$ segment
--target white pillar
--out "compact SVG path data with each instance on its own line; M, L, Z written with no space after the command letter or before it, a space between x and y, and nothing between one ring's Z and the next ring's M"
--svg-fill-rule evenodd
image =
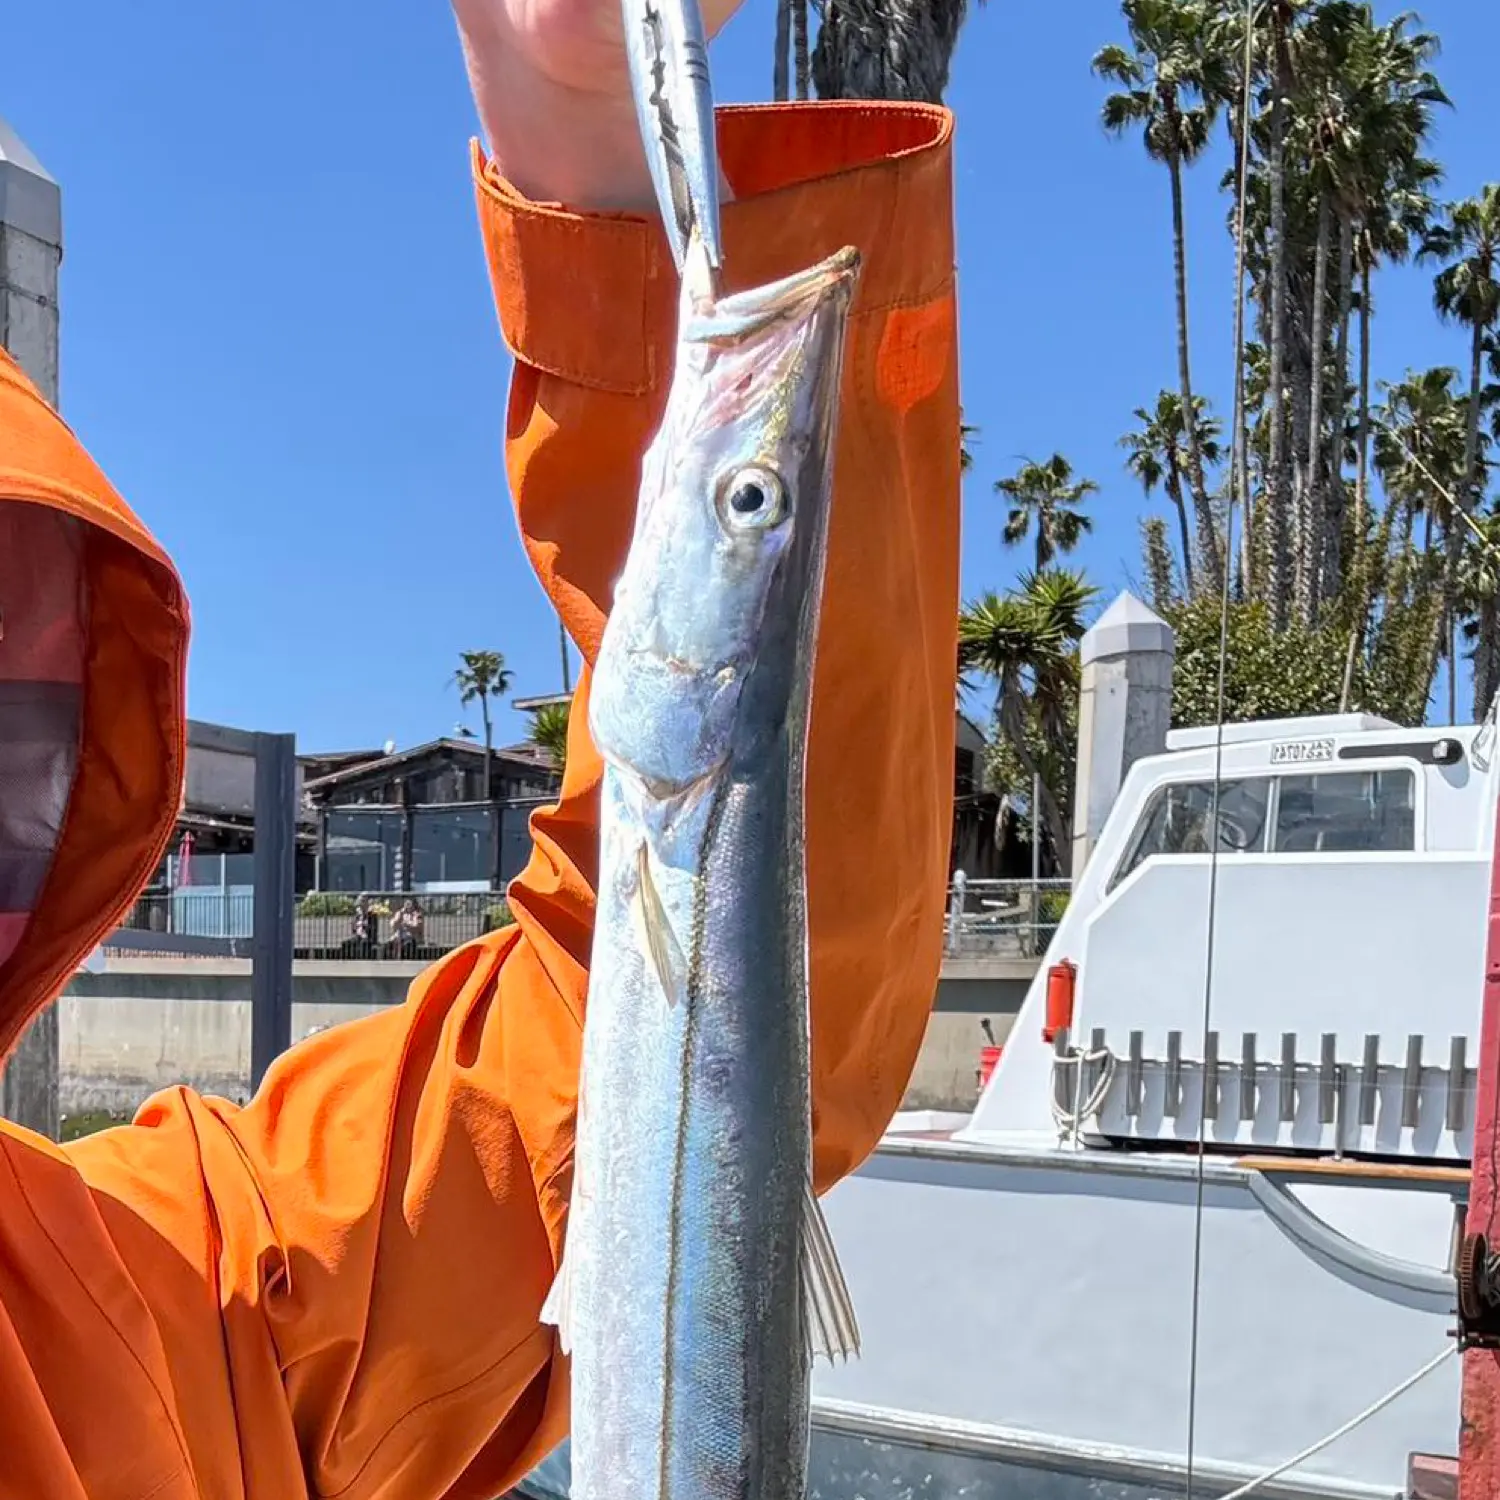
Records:
M58 285L62 248L60 188L6 122L0 119L0 340L55 410L59 401L59 324ZM57 1008L55 1002L40 1014L18 1044L0 1078L0 1111L9 1119L55 1139L59 1133Z
M1078 734L1078 761L1074 796L1073 879L1081 875L1130 767L1138 758L1163 752L1170 723L1175 638L1170 626L1131 593L1122 593L1084 635L1080 644L1081 685Z

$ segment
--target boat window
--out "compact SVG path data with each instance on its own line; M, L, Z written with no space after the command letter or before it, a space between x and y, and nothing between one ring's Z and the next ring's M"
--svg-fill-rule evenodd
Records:
M1415 776L1409 768L1287 776L1280 783L1273 846L1279 852L1412 851L1415 847Z
M1155 791L1142 814L1127 855L1111 882L1112 887L1150 857L1210 853L1214 798L1213 781L1172 783ZM1264 852L1266 841L1270 778L1257 777L1221 783L1219 790L1217 848L1221 853Z

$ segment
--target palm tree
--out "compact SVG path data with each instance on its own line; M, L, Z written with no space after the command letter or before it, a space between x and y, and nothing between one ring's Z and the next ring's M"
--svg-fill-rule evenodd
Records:
M1449 664L1449 723L1456 715L1456 641L1458 576L1464 528L1453 504L1464 488L1468 399L1455 393L1456 370L1439 366L1422 372L1409 372L1405 380L1385 387L1386 401L1375 413L1374 461L1395 516L1392 529L1402 553L1411 553L1416 517L1423 517L1423 536L1417 554L1441 601L1427 639L1427 683L1429 687L1445 654ZM1435 547L1436 533L1444 543L1440 557Z
M1500 512L1493 508L1472 518L1474 527L1464 547L1459 571L1458 590L1462 610L1471 617L1464 623L1463 634L1472 643L1473 677L1472 718L1481 723L1500 684Z
M1152 606L1158 614L1163 614L1179 600L1179 594L1176 588L1174 560L1164 519L1158 515L1149 515L1141 519L1140 526L1143 557Z
M942 102L959 33L967 12L967 0L821 0L819 32L811 61L812 80L819 97L826 99L880 99Z
M1015 475L995 482L994 489L1012 502L1003 533L1005 544L1015 546L1026 538L1034 523L1036 569L1045 569L1055 555L1071 552L1084 534L1092 530L1092 520L1077 508L1085 497L1098 491L1097 483L1086 479L1075 481L1070 463L1058 452L1044 462L1025 461Z
M1471 329L1471 360L1464 467L1461 502L1467 514L1477 509L1481 485L1479 435L1483 404L1483 360L1486 342L1500 324L1500 183L1488 183L1475 197L1448 206L1443 221L1431 227L1424 239L1418 258L1446 262L1434 282L1434 302L1440 316Z
M490 703L509 691L513 674L506 668L504 656L497 651L472 650L460 652L461 665L455 672L452 680L459 693L461 703L466 706L477 700L481 709L485 749L484 801L492 798L492 770L493 742Z
M1448 101L1427 65L1438 48L1432 35L1408 32L1409 15L1377 28L1369 5L1348 0L1323 0L1295 40L1298 97L1293 132L1298 158L1307 161L1306 184L1316 206L1310 320L1311 364L1303 481L1298 499L1297 593L1300 613L1311 624L1321 602L1339 587L1338 542L1342 524L1342 464L1346 434L1345 407L1356 222L1377 201L1388 203L1414 171L1427 172L1419 150L1430 129L1432 105ZM1339 239L1336 295L1328 292L1335 227ZM1332 366L1327 363L1327 324L1330 311L1337 312ZM1332 422L1325 421L1325 373L1331 370ZM1411 202L1401 203L1402 212L1409 215Z
M1303 0L1270 0L1263 12L1268 29L1268 62L1265 70L1270 101L1267 162L1270 250L1268 316L1270 432L1264 500L1268 521L1269 576L1272 620L1276 629L1285 628L1291 601L1293 570L1285 369L1288 338L1287 273L1286 141L1293 82L1290 36Z
M556 768L561 769L565 760L571 706L567 703L547 703L533 710L528 737L532 744L546 751L550 756Z
M1159 392L1154 410L1136 407L1134 414L1141 428L1124 435L1119 443L1128 450L1127 466L1139 481L1148 497L1162 483L1178 515L1183 574L1189 596L1195 592L1195 574L1184 487L1187 435L1184 430L1183 409L1178 393L1165 389ZM1208 463L1217 463L1221 456L1219 422L1206 414L1205 398L1196 397L1194 432L1200 456Z
M1068 715L1078 695L1077 643L1084 631L1084 619L1096 593L1079 572L1052 569L1025 576L1014 593L1002 597L990 591L964 607L959 620L959 668L982 672L997 684L996 719L1002 735L1029 779L1038 788L1040 821L1061 873L1068 874L1072 865L1069 821L1058 792L1071 751Z
M1180 396L1183 411L1196 411L1191 375L1182 168L1197 159L1207 144L1218 103L1230 86L1228 69L1217 47L1218 33L1212 8L1201 0L1121 0L1130 35L1130 47L1112 44L1102 49L1093 60L1094 73L1123 87L1106 98L1101 114L1105 128L1116 135L1141 126L1148 155L1167 164L1170 180ZM1204 479L1203 458L1194 429L1188 429L1188 474L1204 547L1202 562L1216 588L1222 576L1221 550Z

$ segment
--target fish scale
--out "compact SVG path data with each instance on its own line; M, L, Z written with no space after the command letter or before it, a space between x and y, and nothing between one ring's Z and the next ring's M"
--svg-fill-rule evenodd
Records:
M799 1500L805 1491L812 1355L846 1356L858 1349L853 1310L812 1190L803 808L806 723L824 560L843 343L859 258L847 249L803 273L706 305L683 292L675 369L661 428L643 463L636 526L594 671L589 728L604 759L599 893L584 1036L573 1196L563 1264L545 1311L572 1357L572 1500Z

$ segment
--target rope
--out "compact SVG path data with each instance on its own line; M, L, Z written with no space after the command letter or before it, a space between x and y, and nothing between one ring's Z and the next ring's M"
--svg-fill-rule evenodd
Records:
M1076 1068L1072 1109L1058 1102L1058 1092L1055 1081L1050 1101L1051 1112L1062 1141L1072 1134L1075 1146L1083 1122L1097 1113L1104 1103L1117 1071L1117 1059L1107 1046L1096 1050L1084 1051L1074 1050L1065 1057L1054 1059L1054 1069ZM1086 1099L1080 1098L1085 1066L1099 1066L1102 1071Z
M1334 1431L1289 1459L1222 1496L1217 1500L1240 1500L1332 1445L1381 1411L1439 1366L1457 1350L1457 1344L1449 1344L1438 1354L1395 1387Z
M1206 1059L1211 1021L1219 863L1219 810L1222 781L1230 583L1234 553L1234 504L1227 508L1221 587L1212 798L1210 810L1210 862L1202 1021L1202 1059ZM1201 1329L1201 1298L1207 1143L1207 1098L1200 1096L1196 1147L1192 1287L1190 1324L1185 1486L1186 1500L1193 1500L1197 1426L1198 1375ZM1241 121L1242 154L1236 242L1243 247L1245 224L1245 176L1250 154L1250 114L1252 91L1254 23L1258 7L1255 0L1245 0L1245 28L1244 81ZM1236 367L1238 380L1243 366L1243 319L1237 325ZM1191 420L1193 413L1184 413L1185 420Z

